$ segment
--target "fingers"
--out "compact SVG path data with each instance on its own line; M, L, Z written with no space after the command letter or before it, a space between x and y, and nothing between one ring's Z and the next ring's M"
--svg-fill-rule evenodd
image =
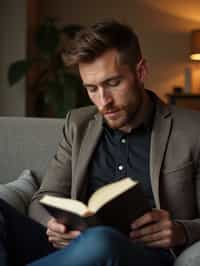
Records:
M142 242L149 246L153 247L157 247L168 248L184 244L186 241L186 233L183 225L172 220L168 212L164 210L155 210L147 213L132 223L131 227L132 231L130 233L130 238L135 242Z
M48 237L49 243L50 241L55 248L62 248L70 243L70 241L80 235L80 231L67 231L67 229L65 225L59 223L58 223L54 218L50 219L47 225L47 229L46 233Z
M159 247L168 248L172 243L172 239L171 234L172 236L172 231L168 229L169 230L165 229L167 230L160 231L155 233L147 234L143 236L135 238L136 237L132 237L132 240L133 238L135 242L142 242L149 246L155 247Z
M74 239L75 238L80 235L80 231L69 231L69 232L64 234L60 234L50 230L47 230L47 234L50 241L50 242L54 241L58 241L62 242L63 240L63 242Z
M51 242L54 247L57 248L62 248L70 243L70 241L74 239L80 235L80 231L69 231L69 232L64 234L60 234L53 232L49 230L50 231L47 231L48 238L49 242Z
M66 226L62 224L57 222L56 219L52 218L48 221L47 226L47 228L52 231L54 232L61 233L65 233L67 230Z
M158 210L154 209L136 220L131 226L132 231L130 233L130 238L136 242L142 242L149 246L154 247L160 247L167 248L173 245L173 241L174 225L173 221L172 221L168 212L164 210Z
M68 244L69 246L69 242L56 242L52 243L53 247L59 249L66 247Z
M145 214L139 218L134 221L131 225L132 230L133 229L136 229L144 226L148 224L158 222L165 219L169 219L170 217L169 213L167 211L163 210L153 209L152 211Z
M160 222L159 222L148 225L141 228L136 229L130 232L131 236L131 237L136 238L141 238L146 236L147 235L158 233L164 231L164 230L169 231L173 226L173 224L171 220L165 220Z

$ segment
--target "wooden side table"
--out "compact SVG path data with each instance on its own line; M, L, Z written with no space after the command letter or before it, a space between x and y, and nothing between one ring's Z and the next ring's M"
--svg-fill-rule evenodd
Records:
M200 112L200 94L188 94L179 93L175 94L169 94L167 95L168 99L168 103L173 104L178 106L195 110L199 110Z

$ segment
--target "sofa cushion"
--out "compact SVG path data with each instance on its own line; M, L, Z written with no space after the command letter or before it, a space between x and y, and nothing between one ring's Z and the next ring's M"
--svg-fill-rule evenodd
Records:
M15 181L10 182L6 184L0 184L0 198L4 200L15 208L22 213L26 214L28 205L29 205L31 199L34 192L38 189L38 185L36 181L36 179L33 175L30 170L26 169L25 169Z
M200 264L200 241L197 242L193 244L189 247L184 250L176 260L174 266L199 266Z

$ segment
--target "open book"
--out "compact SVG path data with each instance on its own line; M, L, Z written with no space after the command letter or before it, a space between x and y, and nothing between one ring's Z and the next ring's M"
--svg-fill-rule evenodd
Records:
M82 230L90 226L101 225L105 225L114 227L122 232L127 233L130 231L130 224L137 218L150 210L150 205L139 183L128 177L104 186L95 191L90 198L87 205L77 200L66 198L45 195L40 201L46 208L53 217L57 218L60 222L65 224L72 229Z

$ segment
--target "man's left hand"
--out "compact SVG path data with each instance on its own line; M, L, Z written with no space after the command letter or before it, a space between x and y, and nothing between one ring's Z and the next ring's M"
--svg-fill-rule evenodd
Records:
M170 216L169 212L161 209L153 209L152 211L145 214L141 217L136 220L131 224L131 228L130 237L132 240L142 242L148 246L153 247L167 248L171 248L179 245L183 245L186 241L186 237L184 228L182 224L173 221Z

